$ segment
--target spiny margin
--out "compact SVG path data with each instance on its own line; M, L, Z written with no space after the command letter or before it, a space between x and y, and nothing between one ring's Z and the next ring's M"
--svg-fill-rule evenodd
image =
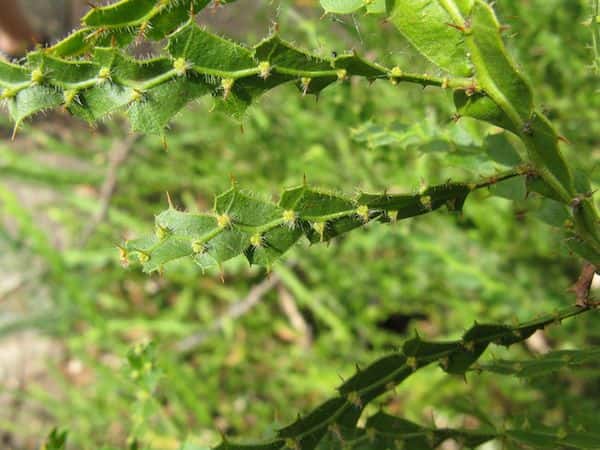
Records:
M550 352L530 360L516 360L496 359L490 362L473 366L472 370L478 372L490 372L498 374L515 376L523 378L531 378L543 376L564 369L574 370L600 367L598 363L600 360L600 347L592 347L592 348L580 350L561 350Z
M82 19L80 28L59 42L48 48L48 52L57 57L69 57L78 56L89 52L95 47L115 44L121 47L125 47L136 39L160 40L166 37L184 23L211 3L211 0L122 0L103 7L93 7Z
M146 272L161 271L164 265L179 258L190 257L203 269L215 265L219 266L228 260L243 253L251 264L269 267L304 235L310 243L326 242L340 235L373 221L388 222L425 214L445 206L449 211L461 211L467 197L473 190L489 186L503 180L525 174L523 169L492 177L476 184L456 183L451 182L427 188L416 194L360 194L354 197L323 191L304 184L284 190L277 204L263 200L241 190L235 185L216 198L212 214L194 214L178 211L172 207L156 216L154 235L126 242L120 249L123 263L140 262Z
M62 106L72 114L93 123L116 111L126 110L134 130L147 133L162 133L176 113L189 102L210 93L215 98L216 106L238 120L255 99L267 91L284 83L295 82L303 94L317 94L333 83L347 80L354 75L371 81L382 78L396 83L400 81L467 90L473 82L465 79L451 79L421 74L405 73L398 68L389 69L366 60L354 53L346 54L330 58L308 53L274 35L249 48L207 32L192 21L188 21L168 36L167 55L145 60L134 59L119 48L126 44L116 39L94 47L90 55L79 59L67 59L51 49L41 49L30 53L23 65L10 63L0 59L0 98L8 104L9 111L17 127L27 118L37 113Z
M522 425L503 429L485 427L475 430L426 427L404 419L390 415L380 411L367 419L364 428L331 427L330 431L319 444L318 450L342 450L400 449L421 450L428 450L437 448L451 438L463 448L475 448L487 442L495 440L516 445L519 449L523 446L534 449L562 448L595 449L600 441L600 433L581 427L550 427L526 420Z
M459 437L470 442L481 442L505 436L518 442L533 445L537 442L547 443L550 439L563 445L577 448L574 443L583 444L588 437L564 432L550 434L535 429L533 434L526 431L507 433L487 432L482 435L469 435L464 432L439 430L425 432L417 425L388 415L378 414L370 418L365 429L357 429L356 424L367 404L377 397L392 390L419 369L437 361L443 370L450 374L465 375L491 343L508 347L528 338L536 331L592 309L574 306L513 326L501 324L476 324L465 332L461 340L445 342L428 342L417 336L405 342L400 351L385 356L364 369L360 369L338 388L338 396L327 400L311 412L278 431L275 438L266 442L251 444L237 444L225 439L215 450L274 450L278 449L311 450L328 447L319 446L321 442L342 444L342 448L389 448L385 447L373 447L373 441L379 437L383 443L393 443L392 448L433 448L449 437ZM427 445L423 447L404 446L409 443ZM344 435L342 430L350 430L350 435ZM351 446L353 439L358 443L356 447ZM578 448L594 448L583 445Z

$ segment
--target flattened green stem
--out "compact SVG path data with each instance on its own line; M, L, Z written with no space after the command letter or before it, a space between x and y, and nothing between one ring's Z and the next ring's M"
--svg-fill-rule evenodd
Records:
M260 74L260 70L259 67L241 70L235 71L223 71L211 68L197 66L193 66L193 69L197 74L202 75L213 76L221 78L230 79L236 80Z
M487 69L486 56L482 54L471 30L468 21L463 16L453 0L438 0L452 18L456 26L464 30L464 39L470 53L470 58L476 69L479 83L485 92L508 117L527 149L531 160L542 179L547 183L566 205L571 206L574 201L581 203L578 207L579 211L574 212L573 217L576 229L580 237L600 256L600 218L594 205L590 199L576 199L582 193L577 193L575 189L571 170L558 146L558 135L554 136L556 140L550 147L544 136L540 136L541 132L527 130L532 126L529 122L538 112L530 110L530 117L524 118L504 94L490 74ZM549 152L554 152L554 161L561 166L559 173L563 174L563 179L559 179L554 171L546 165ZM540 115L540 122L555 134L547 119Z
M134 26L146 23L166 9L171 6L171 0L163 0L161 1L157 1L158 4L148 11L146 14L142 15L135 19L129 21L125 24L122 23L114 25L110 24L102 24L102 27L107 29L114 28L122 28L125 26ZM87 24L96 12L96 8L92 8L82 19L82 23ZM122 2L120 2L101 8L104 10L108 10L118 8Z
M384 388L383 392L378 396L393 389L417 370L436 361L441 361L454 354L471 351L463 340L443 343L451 346L446 350L430 354L422 357L416 356L406 357L403 352L399 352L398 356L405 356L406 361L403 365L375 380L366 387L345 396L344 401L335 411L327 415L324 420L302 430L289 438L297 443L312 434L335 425L340 418L350 409L357 408L362 411L366 405L353 403L352 398L356 399L360 402L363 395L368 394L372 391ZM581 307L573 306L541 318L521 323L513 327L507 327L502 331L471 339L469 344L475 346L482 344L488 345L497 342L502 342L503 338L519 336L517 340L510 341L514 343L527 338L519 331L531 328L540 329L552 323L559 323L565 319L573 317L591 310L591 307ZM284 445L284 439L280 437L259 444L264 446L273 445ZM394 380L397 376L408 371L407 376L401 377L400 381ZM408 362L412 357L412 365ZM356 439L356 443L363 442ZM351 440L346 443L352 444Z
M147 80L142 83L137 84L132 86L138 89L145 90L153 88L164 83L173 79L180 75L177 69L172 69L168 71L153 78Z
M398 76L394 75L392 70L388 75L394 80L400 82L406 82L423 85L424 87L431 86L461 90L468 90L474 93L478 91L477 87L475 84L475 80L471 78L457 77L438 77L425 74L404 73Z
M362 194L355 198L337 195L338 200L348 206L340 206L341 210L324 209L327 213L317 214L309 211L295 210L295 205L287 205L286 210L283 206L272 205L279 216L265 222L256 224L256 218L246 217L230 208L236 195L232 196L229 205L221 215L217 209L210 214L201 214L206 218L210 217L215 221L208 232L204 230L196 236L191 230L184 235L178 234L170 236L169 225L162 223L157 223L156 235L159 239L145 248L138 248L134 242L128 250L140 253L142 263L150 261L155 251L160 248L166 238L190 244L190 254L199 253L212 240L227 230L235 230L243 232L250 236L246 249L261 247L263 236L273 230L289 228L290 235L296 235L296 240L304 233L310 240L312 231L320 235L322 240L328 226L341 219L348 219L354 223L353 227L359 227L389 214L389 219L402 219L428 213L445 205L454 211L456 201L464 202L469 193L475 190L484 188L514 177L536 174L530 168L525 166L470 184L449 182L426 189L420 193L392 195L385 194ZM324 197L324 206L329 201ZM338 235L334 233L329 239Z
M525 167L514 170L510 170L502 173L496 176L491 177L483 181L476 184L473 189L480 189L485 188L506 180L520 176L527 175L534 175L535 171L528 167Z

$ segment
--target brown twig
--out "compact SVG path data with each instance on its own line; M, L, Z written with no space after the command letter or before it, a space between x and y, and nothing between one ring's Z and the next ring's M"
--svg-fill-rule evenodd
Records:
M108 212L112 198L117 186L118 176L118 172L120 168L127 160L131 153L135 143L142 137L138 134L132 134L123 139L116 140L109 154L109 162L105 178L100 190L100 194L99 198L100 206L82 233L80 244L84 246L88 241L100 224L107 218Z
M298 308L292 294L281 284L279 284L278 289L280 307L290 322L292 326L301 336L300 345L304 348L309 348L312 338L311 330Z
M259 303L262 298L278 284L280 280L275 274L271 274L251 289L246 297L230 306L225 313L214 321L205 329L199 332L186 337L177 343L175 346L176 351L183 353L190 352L202 344L209 337L223 328L228 321L238 318L250 311L253 307Z
M586 262L583 267L580 275L578 279L569 289L569 291L574 292L576 296L576 305L583 307L588 307L593 306L590 302L590 289L596 270L596 266L590 263Z

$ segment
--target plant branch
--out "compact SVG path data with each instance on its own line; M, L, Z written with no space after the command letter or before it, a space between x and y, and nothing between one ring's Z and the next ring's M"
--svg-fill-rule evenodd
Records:
M259 283L252 287L247 296L231 305L223 315L207 326L204 330L186 337L178 342L175 346L176 351L180 353L188 353L200 346L210 337L222 329L225 324L246 314L261 301L263 297L275 287L279 283L279 279L276 274L270 274Z
M442 369L451 374L464 375L480 357L490 344L509 346L523 341L528 338L536 331L563 320L590 311L591 308L574 306L540 318L513 326L497 324L476 324L464 334L462 340L446 342L426 342L418 336L404 343L401 350L384 357L365 368L359 370L338 388L338 396L326 401L304 417L300 417L293 423L277 431L276 437L268 441L251 444L237 444L225 439L215 450L245 450L312 449L329 434L340 441L340 429L354 429L367 404L376 398L395 389L395 387L418 370L434 362L439 362ZM400 438L416 437L404 432ZM367 424L367 435L373 436ZM341 443L348 443L348 438L343 438Z
M304 235L312 243L326 242L353 229L361 227L373 221L390 222L429 213L445 206L450 211L461 211L464 203L469 194L475 190L486 188L504 180L519 176L532 175L531 169L524 167L493 176L477 183L463 183L451 182L426 188L415 194L363 193L355 197L348 197L313 188L305 184L285 190L277 204L262 200L242 191L236 186L216 197L213 213L193 214L180 212L171 208L157 216L155 235L129 241L121 247L121 255L124 262L140 262L147 272L160 271L167 262L184 257L190 257L203 268L221 264L237 255L244 254L250 263L269 267Z
M141 135L137 134L132 134L122 139L116 139L112 148L109 153L109 161L104 181L100 189L99 198L99 207L96 212L83 230L80 242L80 246L85 246L97 228L107 217L111 201L117 187L118 177L118 172L121 166L125 164L133 150L135 143L141 139Z

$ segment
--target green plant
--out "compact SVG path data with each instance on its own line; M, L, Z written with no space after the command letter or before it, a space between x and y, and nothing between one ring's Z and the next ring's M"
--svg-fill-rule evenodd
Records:
M126 262L139 260L147 271L158 270L171 260L191 255L201 266L217 265L243 252L251 263L269 266L304 234L312 242L325 241L374 220L388 222L425 213L446 205L451 210L460 210L468 194L476 188L488 187L511 177L526 177L528 190L546 197L552 223L564 231L570 248L592 263L597 265L600 245L597 214L592 199L592 189L584 173L568 166L558 147L561 138L542 113L534 108L531 90L506 53L500 35L502 29L489 6L481 1L443 1L433 2L400 1L369 4L370 12L383 13L425 57L442 69L448 76L409 74L397 68L388 69L350 54L327 59L305 53L273 36L249 50L216 37L186 21L189 9L196 11L209 2L146 2L124 1L107 8L96 8L83 21L88 26L50 49L31 53L26 66L3 64L0 68L0 83L17 126L32 113L64 104L72 113L93 122L114 111L126 108L134 130L162 133L172 116L189 100L205 94L212 94L218 107L237 117L261 93L285 82L296 82L303 94L317 94L330 84L355 76L453 89L458 115L483 120L511 133L519 139L505 137L506 145L515 144L522 160L513 171L482 182L449 183L427 188L414 195L381 194L350 197L309 188L307 184L285 191L278 205L245 194L236 187L216 198L214 213L204 215L181 213L172 208L157 217L155 236L126 243L121 250ZM347 437L345 433L362 433L353 429L363 407L382 388L392 388L379 379L391 369L380 362L351 378L362 388L342 391L342 395L283 431L273 441L253 448L314 448L333 422L331 418L343 417L337 425L352 428L340 431L346 443L364 444L364 437ZM444 349L410 340L401 353L389 357L396 365L391 373L405 374L440 357L464 358L468 362L456 372L464 372L478 354L470 348L480 343L466 338L462 343L443 344ZM141 33L152 39L168 36L169 57L140 62L126 56L119 48ZM497 327L490 334L477 327L467 332L481 337L482 350L494 339L506 344L528 336L528 332L552 322L552 318L526 325L527 333L505 340L524 328ZM363 7L363 2L322 2L326 11L346 13ZM87 52L94 41L114 47L97 49L91 58L76 61L63 59ZM578 299L579 307L564 314L590 310L596 305L588 299L585 285ZM376 431L380 422L393 429L386 415L370 421ZM445 430L441 435L471 439L465 432ZM570 433L551 437L567 446ZM415 5L424 7L425 16L415 16ZM423 445L433 445L439 442L435 436ZM224 442L222 448L238 448L232 443Z

